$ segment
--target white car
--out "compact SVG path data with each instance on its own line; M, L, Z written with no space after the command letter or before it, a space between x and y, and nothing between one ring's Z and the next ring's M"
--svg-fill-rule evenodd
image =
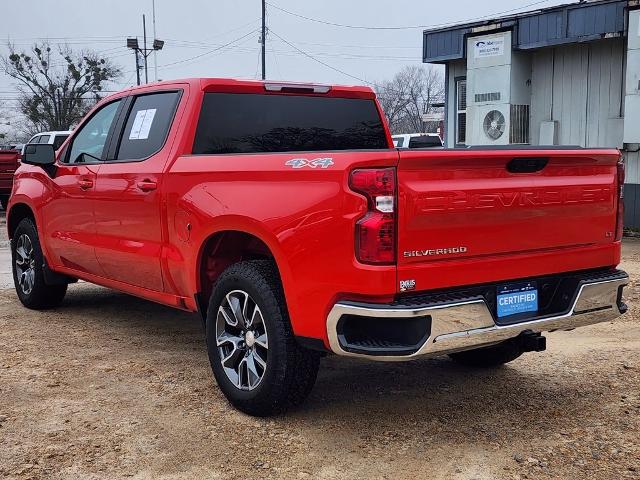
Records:
M58 150L60 147L73 131L50 131L48 132L42 132L35 135L26 143L29 144L53 144L54 150Z
M440 137L437 133L414 133L410 134L400 134L391 136L395 147L398 148L433 148L442 147L443 143Z

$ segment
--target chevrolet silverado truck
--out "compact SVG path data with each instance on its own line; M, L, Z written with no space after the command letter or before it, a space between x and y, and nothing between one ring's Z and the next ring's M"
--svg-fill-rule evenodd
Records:
M0 147L0 206L6 210L8 205L9 198L11 194L13 185L13 176L18 167L21 155L19 149L12 145L5 148Z
M545 333L613 320L627 310L621 293L629 277L617 268L621 251L624 168L618 150L563 148L396 150L373 90L363 87L245 81L222 79L188 79L131 88L100 101L57 152L45 144L28 145L14 183L7 221L17 295L26 308L45 309L61 304L69 283L80 279L203 316L209 360L218 385L232 404L251 415L269 416L301 403L312 389L324 353L382 361L400 361L444 354L471 367L497 366L513 360L525 352L545 350Z

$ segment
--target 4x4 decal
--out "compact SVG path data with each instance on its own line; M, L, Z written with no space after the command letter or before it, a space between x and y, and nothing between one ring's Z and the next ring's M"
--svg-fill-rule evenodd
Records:
M310 160L303 158L295 158L287 161L285 165L290 166L295 169L305 168L304 167L315 168L319 167L325 169L335 164L331 158L318 158Z

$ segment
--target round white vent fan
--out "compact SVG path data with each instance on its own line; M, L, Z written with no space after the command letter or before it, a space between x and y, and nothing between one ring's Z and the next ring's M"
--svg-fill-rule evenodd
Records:
M496 140L502 136L505 130L506 123L504 115L500 111L496 110L491 110L493 111L488 112L484 119L483 124L483 129L485 134L492 140Z

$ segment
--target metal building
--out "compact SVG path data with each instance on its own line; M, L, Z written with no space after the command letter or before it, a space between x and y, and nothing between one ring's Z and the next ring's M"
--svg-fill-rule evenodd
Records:
M594 0L554 7L511 16L425 31L423 39L423 62L445 64L446 74L445 146L526 144L537 145L575 145L585 147L617 147L624 151L627 168L625 192L625 225L640 228L640 0Z

